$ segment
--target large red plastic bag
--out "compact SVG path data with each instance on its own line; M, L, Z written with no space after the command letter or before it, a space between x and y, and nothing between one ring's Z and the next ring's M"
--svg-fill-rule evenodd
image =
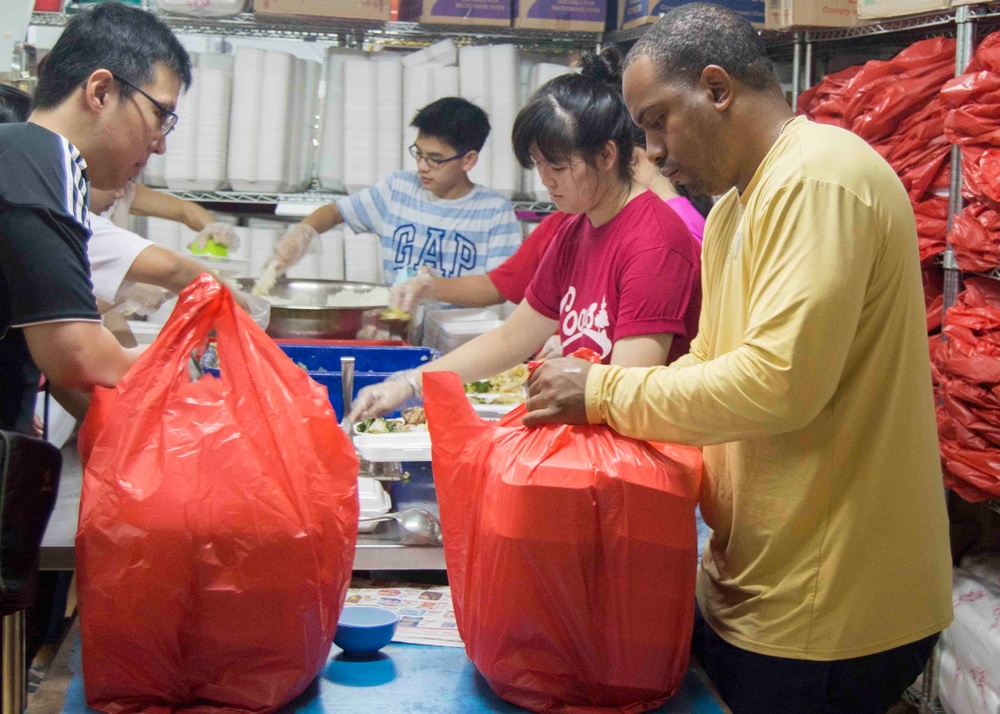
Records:
M108 713L185 710L189 711L272 712L307 688L326 661L351 574L358 516L356 456L347 437L338 426L324 388L311 381L234 303L229 291L204 274L181 293L177 306L158 338L115 389L96 394L97 407L85 425L92 444L86 464L76 551L86 700L91 707ZM215 327L223 379L208 377L192 382L186 369L190 353Z
M547 426L529 429L519 425L525 410L521 406L499 422L484 422L475 415L456 374L430 373L424 375L424 397L432 443L433 470L443 529L446 560L457 621L469 657L497 695L529 710L572 714L651 711L676 692L687 669L693 618L697 547L694 513L700 483L701 455L697 448L650 444L624 437L603 426Z
M956 262L961 269L967 271L984 271L1000 265L1000 212L984 203L977 201L966 206L960 214L954 218L950 239L954 249Z

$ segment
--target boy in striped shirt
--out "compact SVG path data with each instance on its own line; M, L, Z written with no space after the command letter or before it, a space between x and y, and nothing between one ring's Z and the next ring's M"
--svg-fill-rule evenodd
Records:
M276 246L273 260L280 273L301 259L313 238L344 221L356 232L374 233L380 236L384 282L392 285L398 271L426 265L444 278L486 274L514 253L522 239L511 203L501 195L473 183L468 176L490 131L487 115L476 105L455 96L435 101L418 111L411 123L419 132L410 152L417 162L417 171L398 171L368 188L317 209L297 225L290 227Z

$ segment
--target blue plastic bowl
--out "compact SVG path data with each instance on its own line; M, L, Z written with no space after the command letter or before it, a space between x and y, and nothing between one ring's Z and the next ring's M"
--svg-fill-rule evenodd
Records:
M376 652L391 641L401 617L396 613L385 608L370 606L345 606L339 619L334 639L335 644L349 654L362 655Z

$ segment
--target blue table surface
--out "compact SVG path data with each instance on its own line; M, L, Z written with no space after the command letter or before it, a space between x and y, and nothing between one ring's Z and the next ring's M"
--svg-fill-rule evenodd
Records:
M301 696L282 710L283 714L368 713L376 710L398 714L466 714L523 712L526 711L501 699L492 691L467 657L464 649L392 643L370 660L346 659L336 646L323 672ZM662 714L722 714L726 712L693 670L689 670L678 693L655 711ZM63 714L97 714L85 704L79 640L75 644L71 666L73 677L67 691Z

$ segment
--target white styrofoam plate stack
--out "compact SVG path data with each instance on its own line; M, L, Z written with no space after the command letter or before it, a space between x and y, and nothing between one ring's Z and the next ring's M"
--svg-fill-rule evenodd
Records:
M460 96L477 105L490 115L492 111L490 89L491 75L489 46L464 46L459 49ZM479 155L478 162L469 174L470 179L475 183L488 187L492 179L491 163L493 151L491 146L496 132L492 131Z
M376 72L377 142L376 169L376 180L381 180L390 174L400 170L404 165L402 160L403 154L403 65L399 56L384 56L375 61Z
M415 163L408 152L410 146L414 144L417 136L417 129L409 125L417 112L436 98L435 87L436 71L441 68L428 64L404 65L404 79L401 114L403 127L401 153L402 166L412 170L416 169Z
M346 234L344 242L344 255L345 277L347 281L382 284L384 282L380 240L376 234L368 233L354 235Z
M343 48L330 48L327 55L325 74L325 96L322 129L318 150L318 177L321 188L341 193L345 190L343 174L344 148L344 100L343 65L347 58L362 58L366 55L362 51Z
M231 111L227 174L232 188L238 191L257 191L258 133L261 103L264 90L260 80L263 74L265 50L238 45L235 56L233 95Z
M319 256L319 278L326 280L345 280L345 256L344 251L346 226L342 224L329 231L320 235L321 249Z
M296 59L292 55L280 52L266 51L264 55L263 71L260 78L264 90L256 119L258 148L256 185L252 190L263 192L280 192L285 188L289 169L290 157L288 149L291 135L291 116L296 97L293 81ZM242 109L234 100L234 112Z
M150 217L147 220L146 233L144 237L161 247L176 252L180 250L180 239L179 228L180 224L166 219Z
M346 190L351 194L376 182L377 130L377 97L375 64L366 59L349 58L343 63L344 81L344 180Z
M511 140L511 135L516 115L520 107L519 64L517 49L513 44L490 45L490 105L492 109L490 116L492 144L491 176L489 187L509 198L521 190L521 170L514 155Z

